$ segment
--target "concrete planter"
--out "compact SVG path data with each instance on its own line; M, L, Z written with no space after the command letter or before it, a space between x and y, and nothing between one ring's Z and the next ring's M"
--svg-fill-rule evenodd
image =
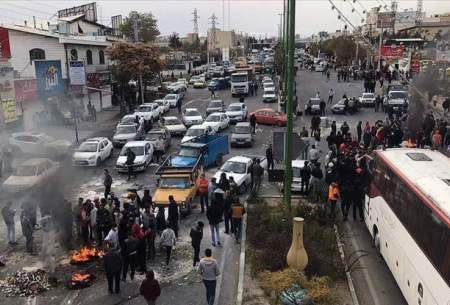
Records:
M292 243L287 255L287 264L292 268L302 271L304 270L308 263L308 256L304 247L303 240L303 231L304 219L300 217L295 217L293 220L293 230Z

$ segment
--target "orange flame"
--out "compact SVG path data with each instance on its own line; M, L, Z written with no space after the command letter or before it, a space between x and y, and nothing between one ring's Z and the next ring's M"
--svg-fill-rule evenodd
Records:
M76 252L70 257L72 262L87 262L94 258L99 258L104 256L105 255L104 251L93 248L83 247L77 252Z
M75 282L81 282L89 279L90 277L90 275L88 274L80 274L76 273L78 274L73 274L71 280Z

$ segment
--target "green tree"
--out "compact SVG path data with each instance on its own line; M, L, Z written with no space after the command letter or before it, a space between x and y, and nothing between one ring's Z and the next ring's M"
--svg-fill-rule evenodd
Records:
M135 39L135 26L138 30L138 42L153 42L160 33L157 27L157 21L151 13L140 13L136 11L131 11L128 17L125 18L121 28L122 33L129 38Z
M169 36L169 47L176 51L177 50L182 47L182 42L180 40L178 33L174 32Z

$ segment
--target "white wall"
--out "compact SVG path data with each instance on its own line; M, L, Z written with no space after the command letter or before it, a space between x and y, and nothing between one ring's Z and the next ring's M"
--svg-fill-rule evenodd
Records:
M62 72L63 78L66 78L66 71L64 46L60 44L58 38L49 37L11 30L9 30L10 45L12 58L11 61L13 68L20 74L20 78L36 78L34 64L30 62L29 51L35 48L39 48L45 51L46 60L61 60Z
M106 70L108 66L109 59L105 51L106 47L101 46L97 46L79 45L67 44L67 50L69 59L70 61L70 54L71 49L76 49L78 53L78 60L81 60L85 62L86 70L87 73L93 73L97 71ZM87 64L86 52L88 49L92 51L92 56L93 62L92 66ZM100 66L99 57L99 50L103 50L105 54L105 64Z

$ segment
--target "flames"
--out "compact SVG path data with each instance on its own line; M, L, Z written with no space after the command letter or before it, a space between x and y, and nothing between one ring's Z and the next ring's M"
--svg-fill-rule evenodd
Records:
M71 280L74 282L82 282L90 279L91 276L88 274L81 274L77 273L72 275Z
M72 254L70 258L72 264L79 264L88 262L94 259L100 258L104 256L105 254L103 251L98 249L94 248L83 247L78 251Z

